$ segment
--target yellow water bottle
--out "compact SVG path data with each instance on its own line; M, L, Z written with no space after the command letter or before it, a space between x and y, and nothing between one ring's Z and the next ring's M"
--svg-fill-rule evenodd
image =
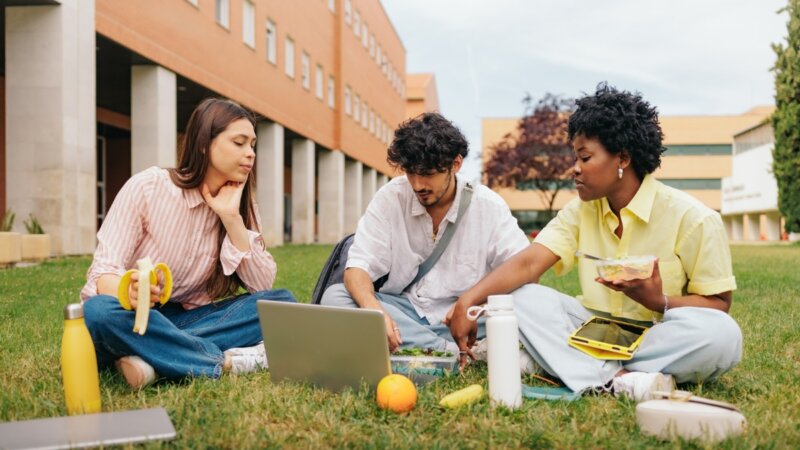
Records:
M61 364L63 384L68 414L73 415L100 412L101 402L97 362L94 346L90 335L85 323L83 306L79 303L67 304L64 310L65 321L61 352Z

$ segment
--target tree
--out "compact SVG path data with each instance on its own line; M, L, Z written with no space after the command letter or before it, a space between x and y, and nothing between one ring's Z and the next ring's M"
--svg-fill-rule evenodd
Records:
M773 169L778 185L778 206L781 214L786 218L786 232L800 232L800 53L800 0L789 0L788 5L779 12L788 11L789 15L787 41L785 46L781 44L772 44L777 57L773 70L775 74L775 89L776 110L772 117L772 124L775 135L775 143L773 151Z
M501 187L514 188L518 190L535 190L547 206L548 218L553 216L553 206L560 191L573 185L571 170L574 163L574 156L568 141L567 128L569 116L574 106L574 100L548 93L534 105L530 94L524 98L525 114L518 122L515 133L507 133L501 141L489 146L490 154L485 167L484 181L490 188Z

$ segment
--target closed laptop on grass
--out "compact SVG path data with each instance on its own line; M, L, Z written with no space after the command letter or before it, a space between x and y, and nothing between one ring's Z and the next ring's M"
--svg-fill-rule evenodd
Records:
M385 376L391 373L390 362L383 316L380 312L370 310L259 300L257 304L259 316L269 368L273 382L279 382L284 380L305 381L335 391L348 387L358 389L363 382L374 387Z

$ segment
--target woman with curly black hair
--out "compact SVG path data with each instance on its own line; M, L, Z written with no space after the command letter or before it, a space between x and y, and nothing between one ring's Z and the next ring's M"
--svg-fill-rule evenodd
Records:
M575 392L600 388L640 400L649 399L653 390L671 390L676 382L700 382L716 378L740 362L742 342L741 330L728 313L736 286L727 239L719 214L685 193L662 184L651 175L660 164L663 137L656 110L638 94L620 91L602 82L594 94L581 98L569 121L568 134L575 154L574 177L579 198L568 203L525 250L498 268L459 298L453 311L450 327L461 349L472 351L473 324L465 319L467 307L483 303L488 295L513 292L524 347L544 372L559 378ZM597 359L568 345L568 337L593 315L651 327L631 360L623 361ZM655 255L652 275L645 279L607 281L597 276L596 262L578 256L582 254L610 258L644 255ZM582 295L572 297L536 283L551 266L560 276L578 265Z

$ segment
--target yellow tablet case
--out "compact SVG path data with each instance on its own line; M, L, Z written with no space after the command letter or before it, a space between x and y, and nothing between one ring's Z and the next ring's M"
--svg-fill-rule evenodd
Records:
M594 316L585 322L574 332L568 338L569 345L597 359L612 360L630 360L640 344L648 329L649 328L615 320Z

